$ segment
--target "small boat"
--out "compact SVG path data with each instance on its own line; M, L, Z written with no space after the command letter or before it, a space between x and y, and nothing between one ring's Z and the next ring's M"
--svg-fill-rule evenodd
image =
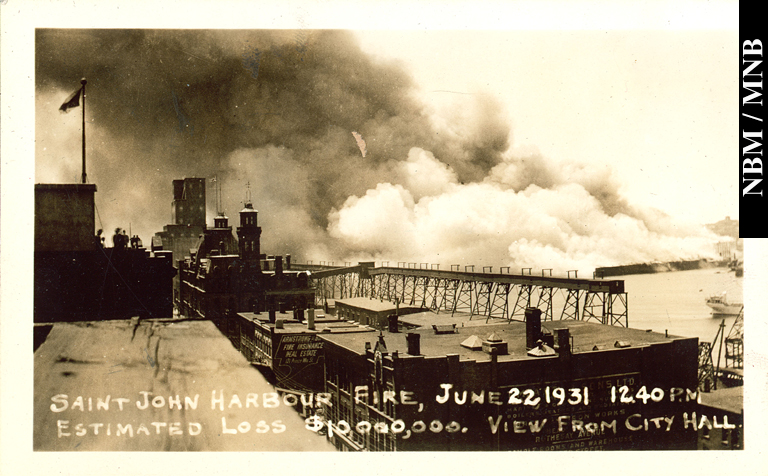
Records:
M720 315L739 315L743 308L743 303L737 302L728 302L725 292L719 295L713 295L706 299L706 304L713 309L713 314Z

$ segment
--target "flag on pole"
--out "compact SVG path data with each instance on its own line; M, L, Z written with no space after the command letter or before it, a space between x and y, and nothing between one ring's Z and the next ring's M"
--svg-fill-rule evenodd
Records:
M68 112L68 109L80 106L80 98L83 87L81 87L75 92L70 95L65 102L61 105L59 109L64 113Z

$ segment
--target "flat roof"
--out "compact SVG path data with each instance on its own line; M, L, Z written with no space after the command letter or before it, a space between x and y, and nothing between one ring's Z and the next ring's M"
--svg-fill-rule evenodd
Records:
M389 352L398 351L400 357L408 357L407 350L406 334L410 332L420 334L420 354L427 357L442 357L449 354L458 354L461 360L489 361L491 356L480 350L473 350L460 346L461 342L474 335L483 340L494 333L507 343L509 355L498 355L499 361L534 359L538 357L528 357L526 346L526 324L518 321L472 325L457 324L455 333L438 334L431 328L432 324L441 326L455 324L440 316L435 316L430 324L423 322L421 327L410 331L394 333L383 331L385 343ZM554 329L568 328L573 339L573 353L592 351L596 345L600 351L613 349L616 341L626 342L632 347L639 347L655 343L696 338L666 337L662 334L635 329L572 320L542 321L542 330L547 330L553 333ZM337 335L322 335L326 340L363 356L366 341L374 345L379 335L358 334ZM484 322L482 319L471 322ZM409 321L403 317L402 322Z
M269 314L266 312L258 314L250 312L245 313L238 313L238 315L264 328L274 329L274 332L278 334L320 334L327 335L331 333L350 333L371 332L375 330L371 327L352 321L338 319L333 316L320 314L316 312L315 317L315 330L308 330L306 322L306 315L303 323L293 318L293 314L283 313L276 313L276 319L283 319L283 329L276 328L276 323L269 323Z
M53 184L39 183L35 185L35 190L46 190L69 191L91 191L95 192L97 188L95 184L69 183L71 184Z
M472 316L465 312L458 312L453 314L449 311L438 312L426 310L425 311L399 316L399 321L405 324L413 326L431 328L432 324L447 325L456 324L457 327L467 327L484 326L490 324L505 324L509 321L503 318L499 318L476 315Z
M209 320L133 320L53 323L50 333L34 354L34 407L33 449L39 451L332 451L333 447L326 438L306 429L304 419L291 407L281 404L275 408L247 407L246 396L257 393L261 405L262 395L277 391ZM222 417L230 428L236 428L239 422L280 421L286 430L262 435L256 431L227 434L222 433ZM131 425L131 431L121 436L118 425ZM78 423L88 432L85 436L76 436ZM67 408L57 412L51 411L52 402L60 408L67 402ZM242 406L228 404L237 394ZM173 423L180 429L178 434L168 432ZM198 425L200 436L192 436L193 425ZM149 429L146 434L139 433L139 424ZM97 435L93 424L103 424ZM107 400L104 408L98 405L98 400ZM162 422L163 427L153 428L154 422ZM187 399L197 403L188 408ZM63 420L66 426L58 426L57 420ZM179 402L176 408L171 402L172 398ZM125 400L118 407L117 398ZM221 401L220 408L213 397Z
M342 304L376 312L386 312L388 311L395 312L398 308L394 302L378 300L365 297L355 297L357 298L337 299L334 304ZM412 306L400 305L398 309L403 310L421 309L420 307Z

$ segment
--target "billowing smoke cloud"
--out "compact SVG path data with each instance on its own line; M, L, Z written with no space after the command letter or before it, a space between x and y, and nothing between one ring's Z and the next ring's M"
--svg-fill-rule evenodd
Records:
M438 117L420 105L412 79L399 65L375 62L361 51L351 33L338 31L40 30L36 34L37 182L77 182L80 175L80 109L60 116L56 108L87 77L88 179L98 185L99 226L107 229L129 226L146 241L170 221L172 179L217 176L223 201L215 203L215 189L209 185L209 222L216 212L225 210L234 226L247 194L260 212L264 252L279 254L291 253L299 260L354 261L360 259L478 265L551 267L562 270L633 262L684 258L710 254L710 237L698 228L683 228L659 212L628 205L609 171L573 164L555 164L536 153L512 153L508 112L488 95L474 94L470 105L456 108L450 117Z
M449 170L442 174L434 173L426 176L431 193L422 193L424 177L408 166L403 167L404 178L397 184L384 183L360 197L350 197L341 208L331 214L330 234L344 242L346 249L358 252L361 258L387 259L396 255L399 262L474 264L478 266L501 266L545 268L591 270L600 265L692 258L711 254L711 237L695 228L686 231L667 223L668 218L656 211L655 226L645 223L652 211L641 213L623 203L605 175L592 176L584 168L570 176L571 182L565 182L557 173L542 173L545 167L537 158L530 157L525 159L511 159L493 169L483 182L459 184ZM413 156L428 163L423 170L438 169L444 165L427 152L413 148L406 164L414 164ZM540 187L534 178L539 175L548 188ZM526 179L530 173L534 180L530 182ZM510 182L516 185L525 187L517 190Z

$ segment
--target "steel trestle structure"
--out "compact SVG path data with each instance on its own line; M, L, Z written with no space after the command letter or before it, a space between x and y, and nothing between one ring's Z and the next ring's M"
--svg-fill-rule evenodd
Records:
M390 267L373 267L373 263L362 263L356 266L340 268L295 265L293 269L308 269L315 286L317 305L325 305L327 301L356 297L367 297L420 307L436 312L467 313L473 318L516 320L524 320L524 310L531 306L542 309L542 320L569 319L589 321L594 320L603 324L628 327L628 301L622 280L564 278L544 276L501 274Z

